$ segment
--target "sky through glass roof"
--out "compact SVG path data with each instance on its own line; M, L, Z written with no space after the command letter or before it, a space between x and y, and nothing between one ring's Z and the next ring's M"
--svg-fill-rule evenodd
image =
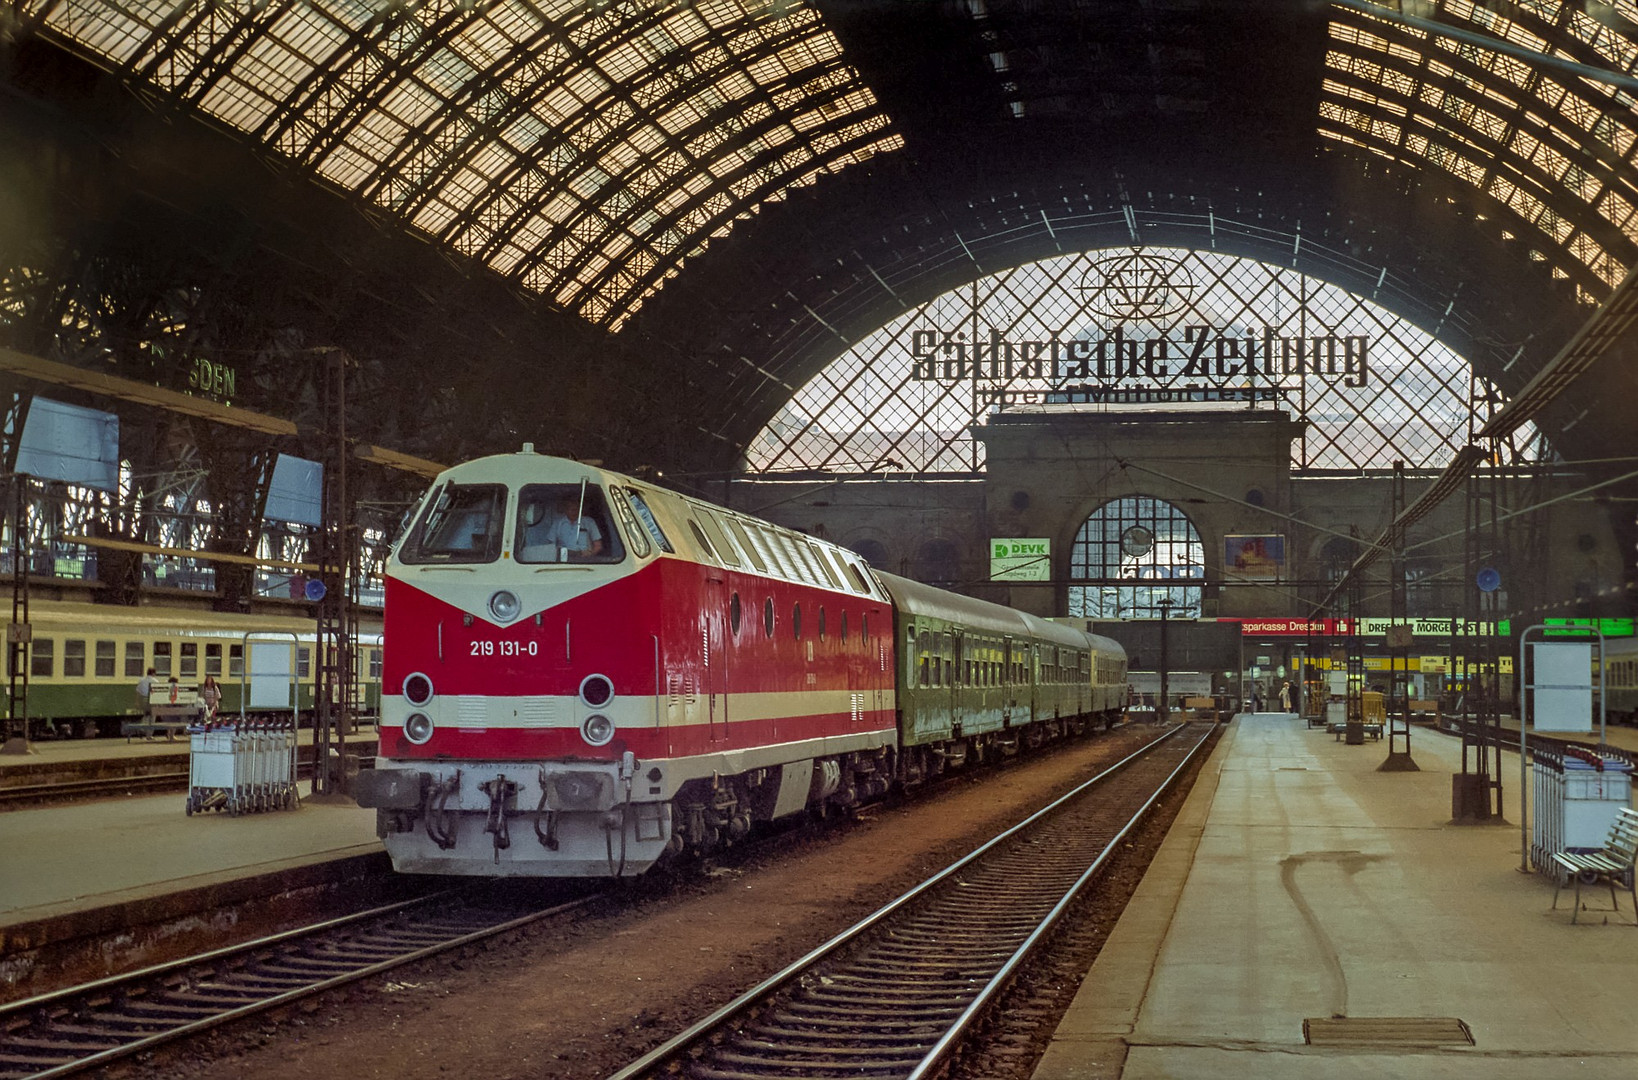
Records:
M1032 263L980 279L916 307L864 339L803 386L747 447L750 472L896 470L963 473L983 469L983 447L968 430L996 408L1085 401L1125 410L1140 406L1110 398L1143 397L1153 388L1176 399L1227 397L1212 408L1283 407L1310 424L1292 452L1298 468L1382 468L1399 459L1412 467L1442 467L1467 440L1471 368L1466 360L1419 328L1365 298L1287 268L1212 252L1151 248L1085 252ZM976 360L976 367L957 370L963 356Z

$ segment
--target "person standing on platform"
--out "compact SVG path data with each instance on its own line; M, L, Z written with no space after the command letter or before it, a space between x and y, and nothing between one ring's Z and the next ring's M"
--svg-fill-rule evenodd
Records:
M138 680L135 689L140 714L146 722L151 719L151 712L150 697L155 679L156 672L153 667L149 667L143 677Z
M1290 681L1283 682L1279 692L1280 704L1282 712L1292 712L1292 694Z
M203 721L208 724L214 721L221 695L221 690L213 676L207 675L200 690L200 697L204 706Z

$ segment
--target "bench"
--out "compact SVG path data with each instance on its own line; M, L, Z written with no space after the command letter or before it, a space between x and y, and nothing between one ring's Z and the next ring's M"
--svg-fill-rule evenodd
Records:
M121 734L129 741L136 736L149 738L162 733L168 741L173 741L175 735L185 732L193 721L182 719L156 719L142 721L130 720L121 722Z
M1559 878L1553 901L1555 911L1559 894L1569 878L1573 878L1575 886L1575 906L1571 924L1576 922L1581 908L1580 892L1583 882L1591 884L1601 880L1609 884L1612 900L1612 910L1619 911L1616 887L1618 881L1625 885L1634 896L1635 922L1638 922L1638 884L1634 880L1634 864L1638 849L1638 812L1619 806L1605 847L1598 852L1588 853L1559 852L1551 856Z
M1365 735L1375 740L1380 740L1383 736L1383 725L1379 723L1365 723L1361 725ZM1341 741L1346 732L1348 724L1332 722L1326 725L1327 732L1333 734L1337 741Z

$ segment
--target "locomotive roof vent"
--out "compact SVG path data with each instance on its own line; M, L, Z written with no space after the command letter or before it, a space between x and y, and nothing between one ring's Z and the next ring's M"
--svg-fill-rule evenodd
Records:
M535 454L535 444L531 442L524 442L520 451L521 454Z

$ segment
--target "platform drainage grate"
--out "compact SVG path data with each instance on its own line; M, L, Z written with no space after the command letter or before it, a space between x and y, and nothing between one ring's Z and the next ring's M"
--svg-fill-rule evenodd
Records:
M1469 1025L1457 1018L1439 1017L1332 1017L1304 1019L1303 1026L1305 1040L1309 1045L1322 1046L1407 1047L1475 1045Z

